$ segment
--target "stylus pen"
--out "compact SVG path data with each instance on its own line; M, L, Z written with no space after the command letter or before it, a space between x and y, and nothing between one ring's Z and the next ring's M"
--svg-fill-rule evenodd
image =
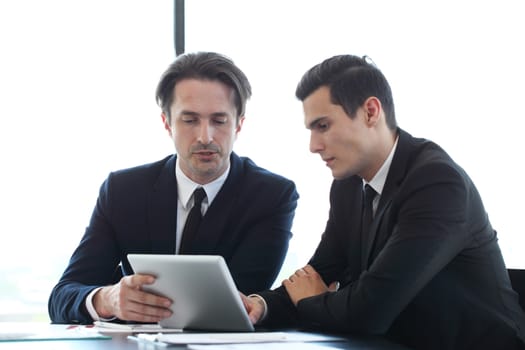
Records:
M158 341L157 336L157 334L144 334L140 333L136 335L131 335L127 336L127 339L137 342L142 343L149 344L153 344L156 346L162 347L166 347L170 344L164 342Z

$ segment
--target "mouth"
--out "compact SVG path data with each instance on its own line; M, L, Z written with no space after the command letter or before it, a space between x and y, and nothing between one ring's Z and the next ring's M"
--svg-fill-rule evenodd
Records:
M322 158L322 159L326 164L326 166L331 167L332 163L333 164L335 160L336 159L332 157L330 158Z
M205 162L213 160L217 152L213 151L202 150L200 151L194 152L193 154L199 161L203 161Z

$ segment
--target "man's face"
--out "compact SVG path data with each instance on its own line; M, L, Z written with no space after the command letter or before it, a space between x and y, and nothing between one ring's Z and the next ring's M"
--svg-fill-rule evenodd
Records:
M182 170L189 178L198 183L203 184L211 182L224 173L229 165L229 158L236 138L241 129L244 117L240 118L237 126L236 119L237 112L234 101L234 90L218 81L191 79L184 79L175 85L173 103L170 108L171 123L164 114L162 115L165 126L174 142Z
M366 123L367 116L365 111L362 107L357 110L355 118L351 119L340 105L332 104L330 97L330 91L328 87L321 87L316 90L303 101L305 127L311 131L310 144L310 152L319 154L322 159L331 170L334 179L342 179L356 174L362 177L368 173L373 152L370 131L370 126Z

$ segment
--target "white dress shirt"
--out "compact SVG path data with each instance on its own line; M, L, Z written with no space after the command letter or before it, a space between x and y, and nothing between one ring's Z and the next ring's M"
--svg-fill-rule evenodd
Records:
M374 198L372 203L374 216L377 209L380 197L382 193L392 161L397 145L398 141L398 137L397 137L393 146L387 158L379 170L374 176L368 184L370 186L375 190L377 194ZM367 183L363 178L363 189Z

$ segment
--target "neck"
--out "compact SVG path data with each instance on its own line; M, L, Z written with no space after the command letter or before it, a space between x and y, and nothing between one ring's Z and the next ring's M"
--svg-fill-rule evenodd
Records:
M381 131L378 137L378 141L374 147L375 153L369 158L372 159L369 167L362 177L366 182L370 182L377 173L388 157L395 143L397 136L397 131L386 128L385 130Z

